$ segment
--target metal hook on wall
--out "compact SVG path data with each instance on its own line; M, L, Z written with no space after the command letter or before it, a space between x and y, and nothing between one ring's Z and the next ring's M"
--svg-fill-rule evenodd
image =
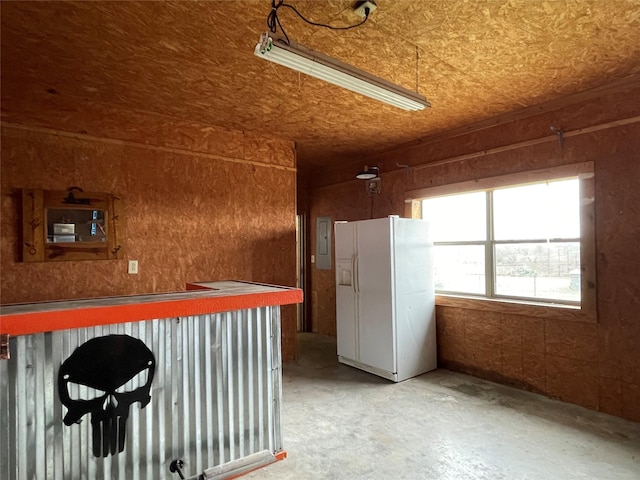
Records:
M405 169L407 177L408 178L410 173L410 169L409 165L399 164L397 161L396 164L397 167Z
M89 205L92 203L90 198L76 198L74 192L78 192L83 193L83 189L77 186L73 186L68 189L68 193L66 197L62 201L62 203L66 204Z
M564 132L561 128L557 128L553 126L550 126L550 130L556 133L557 136L560 149L562 150L563 146L564 136Z

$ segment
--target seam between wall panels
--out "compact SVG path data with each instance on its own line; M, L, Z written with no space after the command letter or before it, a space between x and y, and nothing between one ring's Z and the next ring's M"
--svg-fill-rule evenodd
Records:
M261 167L293 172L297 172L297 168L230 157L172 147L167 147L152 145L126 140L122 140L63 131L44 127L29 126L25 125L2 121L0 125L3 128L35 132L60 137L87 140L107 144L132 147L147 150L186 155L194 157L203 157L216 160L240 164L246 164Z
M506 145L478 151L462 155L436 160L429 162L411 166L409 168L416 171L477 158L493 155L531 146L558 141L558 135L547 136ZM629 118L617 120L574 130L563 132L564 139L576 136L584 135L607 129L615 128L640 122L640 116L635 116ZM354 179L351 179L314 187L318 190L358 182L361 180ZM385 175L403 170L398 168L385 171ZM432 144L425 143L422 147L439 143L435 142ZM401 145L397 151L400 151Z
M438 160L413 167L414 170L420 170L431 167L447 164L500 153L539 144L557 141L558 135L552 135L536 139L528 140L507 145L479 151L446 159ZM563 133L563 138L568 138L626 125L640 122L640 115L628 118L568 131Z

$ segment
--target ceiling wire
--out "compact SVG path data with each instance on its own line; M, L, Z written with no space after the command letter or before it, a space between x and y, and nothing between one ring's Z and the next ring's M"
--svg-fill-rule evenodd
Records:
M369 8L365 8L365 18L359 23L352 25L339 27L312 21L306 18L292 5L284 3L284 0L272 0L271 5L271 11L267 17L267 26L272 33L276 33L279 26L288 44L290 44L290 40L283 27L278 16L278 9L282 7L288 8L292 10L305 22L314 26L326 28L333 30L349 30L361 26L368 20L370 12Z
M419 49L417 45L415 45L416 53L416 92L418 92L419 86Z
M283 2L285 0L271 0L271 11L267 17L267 25L270 31L275 34L279 28L284 36L287 44L290 44L290 40L283 27L278 16L278 9L282 7L290 9L305 22L311 25L326 28L333 30L349 30L363 25L369 18L370 12L369 8L364 8L365 18L360 22L353 25L339 27L312 21L306 18L292 5ZM419 94L419 49L418 45L414 45L416 53L415 68L415 91ZM299 88L302 86L299 80Z

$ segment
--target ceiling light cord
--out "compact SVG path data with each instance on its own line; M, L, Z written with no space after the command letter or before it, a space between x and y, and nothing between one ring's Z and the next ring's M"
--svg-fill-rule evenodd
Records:
M416 92L418 92L419 82L419 50L417 44L416 46Z
M286 40L287 44L291 44L289 38L286 32L282 26L277 13L278 8L284 4L284 0L280 0L276 5L276 0L272 0L271 11L267 17L267 25L269 29L272 33L276 33L278 27L279 27Z
M302 15L294 6L284 3L284 0L272 0L271 12L269 14L267 18L267 26L272 33L276 33L278 26L289 44L289 39L279 19L277 11L281 7L285 7L292 10L305 22L311 25L326 28L333 30L349 30L361 26L368 20L370 12L370 8L365 8L365 18L360 22L353 25L341 27L334 26L309 20Z

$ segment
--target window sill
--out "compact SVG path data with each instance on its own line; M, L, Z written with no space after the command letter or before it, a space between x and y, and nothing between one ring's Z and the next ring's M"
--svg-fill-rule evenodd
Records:
M541 318L551 318L592 323L597 323L597 317L595 312L589 312L578 307L563 305L553 305L530 302L510 301L482 298L457 296L437 294L435 302L437 306L441 306L475 310L488 311Z

